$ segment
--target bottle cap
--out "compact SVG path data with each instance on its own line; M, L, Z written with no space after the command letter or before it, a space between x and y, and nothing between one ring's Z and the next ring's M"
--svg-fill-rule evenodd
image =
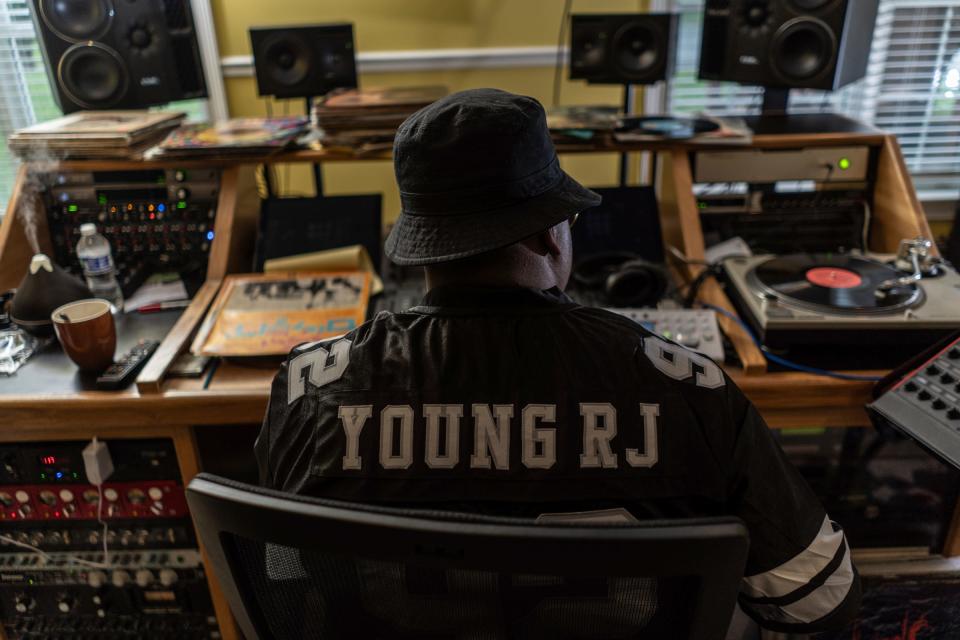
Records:
M80 226L80 232L82 237L91 236L97 234L97 226L93 223L85 223Z

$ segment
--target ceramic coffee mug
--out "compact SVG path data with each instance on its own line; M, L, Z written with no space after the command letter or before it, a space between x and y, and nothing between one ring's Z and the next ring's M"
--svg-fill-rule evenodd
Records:
M101 299L86 299L61 306L54 310L51 317L57 337L67 355L82 371L98 373L106 369L113 361L116 344L116 331L110 303Z

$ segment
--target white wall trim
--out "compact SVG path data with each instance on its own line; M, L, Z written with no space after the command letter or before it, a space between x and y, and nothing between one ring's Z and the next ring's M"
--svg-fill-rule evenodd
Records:
M430 70L527 67L553 67L557 62L558 48L553 46L457 48L362 52L357 55L358 73L391 73ZM219 62L224 77L250 77L254 75L252 55L224 56ZM564 64L567 58L567 48L563 46L561 54Z
M193 0L190 4L192 8L194 23L200 51L204 75L207 87L209 110L209 114L212 120L217 121L226 120L229 116L225 87L220 66L219 51L214 20L210 0Z

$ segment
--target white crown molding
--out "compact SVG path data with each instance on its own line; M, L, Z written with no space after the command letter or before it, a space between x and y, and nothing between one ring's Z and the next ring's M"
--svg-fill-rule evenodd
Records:
M460 69L533 67L552 67L557 63L558 48L554 46L459 48L365 52L357 55L358 73L387 73ZM229 78L254 76L253 59L251 55L224 56L220 61L223 76ZM561 50L562 61L566 63L567 47Z

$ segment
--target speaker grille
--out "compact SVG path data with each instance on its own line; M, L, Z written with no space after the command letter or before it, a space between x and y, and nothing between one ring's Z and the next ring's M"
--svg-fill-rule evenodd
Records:
M98 43L89 42L75 44L66 51L60 61L58 72L58 77L65 91L74 102L86 108L106 108L115 104L123 95L126 89L128 74L125 64L116 51Z
M113 8L109 0L41 0L40 5L40 12L43 20L50 29L65 40L93 40L105 33L109 27L114 14Z

